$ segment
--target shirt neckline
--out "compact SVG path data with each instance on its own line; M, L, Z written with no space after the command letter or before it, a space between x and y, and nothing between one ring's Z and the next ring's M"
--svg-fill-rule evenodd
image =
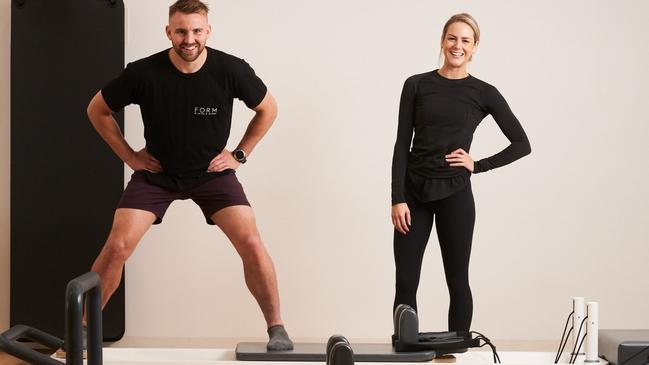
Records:
M451 83L460 83L465 82L473 78L471 74L463 78L457 79L450 79L443 76L439 73L439 69L435 69L433 72L433 76L438 79L444 81L442 82Z

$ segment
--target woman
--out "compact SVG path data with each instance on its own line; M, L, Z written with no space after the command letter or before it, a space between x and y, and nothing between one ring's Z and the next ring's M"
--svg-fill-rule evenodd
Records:
M397 138L394 150L392 170L392 220L394 227L394 250L396 270L396 290L394 309L399 304L407 304L417 310L416 295L424 251L435 219L450 299L448 326L450 331L469 331L471 323L473 307L468 278L468 269L475 216L475 209L470 180L471 174L483 172L508 164L530 153L530 147L526 134L504 99L496 88L470 75L466 69L478 46L480 33L477 23L468 13L453 15L443 27L440 53L444 59L443 67L435 71L412 76L406 80L401 97ZM509 146L493 156L475 162L469 154L473 134L480 121L490 113L510 142Z

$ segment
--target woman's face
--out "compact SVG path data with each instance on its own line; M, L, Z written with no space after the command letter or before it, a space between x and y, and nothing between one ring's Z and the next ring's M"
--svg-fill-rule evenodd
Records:
M462 67L466 67L477 46L472 28L464 22L455 22L449 26L445 35L441 42L441 46L445 57L445 66L455 68Z

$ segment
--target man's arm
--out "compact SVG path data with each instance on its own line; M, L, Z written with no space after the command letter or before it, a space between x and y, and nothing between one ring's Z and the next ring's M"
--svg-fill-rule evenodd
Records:
M270 92L267 92L260 104L253 109L256 113L249 124L245 133L237 148L244 150L248 157L252 152L257 144L269 130L277 116L277 106L276 101Z
M114 117L112 111L105 101L100 90L90 102L87 109L87 114L93 126L104 140L118 156L118 157L136 171L141 170L147 170L153 172L158 172L162 171L161 164L144 149L136 152L132 149L124 138Z
M244 135L237 147L245 152L247 157L250 155L258 143L265 135L272 125L277 115L277 105L275 100L271 93L268 91L262 101L253 109L256 113L250 122ZM228 169L237 169L240 164L232 155L230 151L223 149L223 151L213 159L208 167L208 172L219 172Z

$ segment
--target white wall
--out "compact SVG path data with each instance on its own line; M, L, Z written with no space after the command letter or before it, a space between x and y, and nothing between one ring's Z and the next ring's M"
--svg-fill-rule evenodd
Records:
M386 338L390 335L393 287L392 231L389 218L391 158L401 86L407 76L436 68L440 31L447 17L463 10L475 15L482 29L482 44L469 70L473 75L497 86L525 127L532 145L533 155L504 168L473 177L477 214L471 270L475 310L473 328L497 339L557 339L575 294L600 302L601 328L649 328L646 312L649 245L649 194L646 189L649 122L643 105L649 98L649 50L644 25L649 3L632 1L552 1L538 2L482 1L392 2L332 0L322 2L210 1L214 34L208 45L247 59L278 99L281 112L273 128L238 174L255 209L260 229L277 267L285 322L293 337L326 337L335 332L351 337ZM127 336L195 337L264 336L264 320L244 284L240 261L224 236L214 227L205 225L199 209L190 202L175 202L162 223L150 230L127 265ZM163 32L167 9L159 0L127 0L129 31L126 57L129 62L170 46ZM419 297L421 329L444 330L448 303L437 242L433 236L426 255ZM471 153L477 160L501 150L507 143L490 116L478 128ZM138 106L126 111L126 136L134 147L144 146ZM236 145L252 115L241 102L236 104L230 148ZM8 213L1 224L8 227Z

